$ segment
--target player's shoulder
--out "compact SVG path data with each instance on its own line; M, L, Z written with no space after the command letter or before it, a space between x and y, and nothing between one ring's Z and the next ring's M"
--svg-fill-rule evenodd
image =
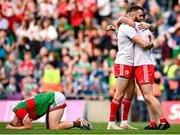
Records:
M119 28L119 30L123 32L127 32L132 30L136 30L134 28L126 24L121 24Z
M127 24L123 23L122 23L119 27L120 28L127 28L132 27Z

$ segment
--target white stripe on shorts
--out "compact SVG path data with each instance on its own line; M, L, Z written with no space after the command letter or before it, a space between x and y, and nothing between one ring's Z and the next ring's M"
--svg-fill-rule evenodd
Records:
M144 81L145 83L149 82L148 69L147 65L145 65L143 66L144 76Z
M124 70L124 65L120 65L120 76L124 76L123 72Z

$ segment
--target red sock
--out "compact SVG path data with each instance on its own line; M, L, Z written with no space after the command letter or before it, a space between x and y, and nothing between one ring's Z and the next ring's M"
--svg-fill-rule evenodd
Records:
M76 127L81 127L81 121L79 120L75 120L77 121L73 121L73 126Z
M167 122L166 118L162 118L161 120L160 118L160 123L167 123Z
M113 99L111 102L110 111L110 116L109 121L115 121L116 115L119 109L120 101L114 98Z
M156 122L155 121L151 121L150 124L151 127L156 127Z
M128 116L131 104L131 101L125 98L124 98L122 102L122 112L121 119L124 120L128 120Z

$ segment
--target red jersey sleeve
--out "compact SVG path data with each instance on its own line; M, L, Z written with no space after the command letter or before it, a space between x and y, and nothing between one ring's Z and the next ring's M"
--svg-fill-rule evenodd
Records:
M18 109L15 111L15 113L18 117L19 118L22 120L24 119L29 115L26 109L22 108Z

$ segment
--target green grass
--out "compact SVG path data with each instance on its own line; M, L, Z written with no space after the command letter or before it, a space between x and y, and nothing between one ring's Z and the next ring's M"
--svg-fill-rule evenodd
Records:
M120 131L106 130L107 123L93 123L93 130L81 130L77 128L66 130L49 130L45 129L45 124L39 123L34 123L33 125L33 129L31 130L15 130L5 129L6 125L6 123L0 123L0 134L180 134L180 124L178 125L171 125L171 128L167 130L161 131L163 130L143 130L143 129L146 124L147 123L132 123L132 125L140 129L138 130L128 130Z

